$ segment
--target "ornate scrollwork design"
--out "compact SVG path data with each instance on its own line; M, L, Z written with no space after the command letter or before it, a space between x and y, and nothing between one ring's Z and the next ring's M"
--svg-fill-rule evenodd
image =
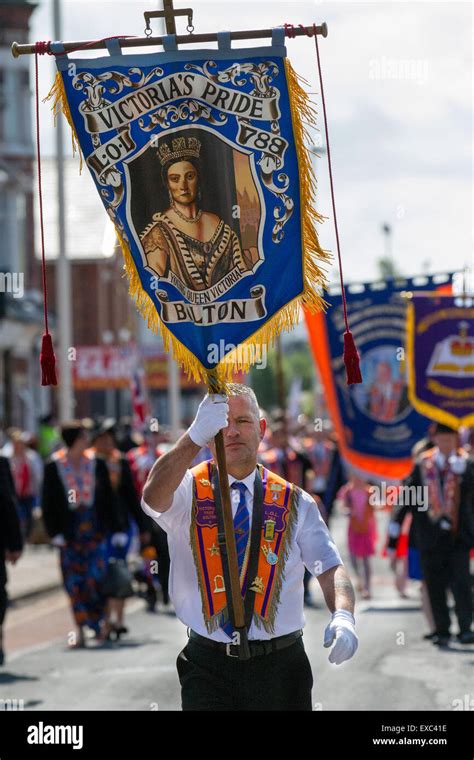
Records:
M145 85L152 79L163 75L163 69L157 66L146 74L138 67L133 67L128 70L128 75L120 72L113 71L105 72L95 76L89 72L82 72L76 75L73 80L72 85L78 91L84 90L86 94L86 99L82 105L82 110L93 111L110 104L111 101L107 100L103 97L104 93L108 92L115 95L121 93L125 87L136 89ZM131 79L136 76L138 79Z
M271 61L265 61L258 63L249 62L241 63L235 63L226 69L219 71L217 69L218 64L214 61L210 60L205 62L202 66L195 64L186 64L185 68L188 70L194 70L198 71L209 79L216 83L231 83L237 87L241 87L248 83L249 79L253 83L254 89L250 94L256 97L273 97L275 94L275 89L270 84L279 71L277 64Z
M180 121L185 121L194 122L201 118L205 119L208 123L216 125L224 125L228 120L226 115L220 112L217 117L213 115L211 107L197 100L190 99L184 101L177 105L171 104L162 107L148 116L148 124L144 118L138 119L138 124L143 131L152 131L157 124L162 128L168 128L172 125Z

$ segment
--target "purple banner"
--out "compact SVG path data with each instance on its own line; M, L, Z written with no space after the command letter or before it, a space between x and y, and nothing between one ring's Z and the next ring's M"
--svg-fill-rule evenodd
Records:
M430 418L456 428L474 425L474 298L467 296L445 296L434 294L414 295L408 311L407 349L409 370L409 398L416 410Z

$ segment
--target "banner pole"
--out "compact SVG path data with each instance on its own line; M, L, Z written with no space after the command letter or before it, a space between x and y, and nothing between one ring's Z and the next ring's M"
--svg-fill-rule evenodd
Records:
M290 38L306 36L314 36L315 33L326 38L328 34L328 28L326 22L319 25L299 26L286 31L286 36ZM118 37L121 48L126 48L163 45L163 36L155 37L125 37ZM96 40L68 41L63 43L65 53L77 51L81 49L88 50L96 50L106 48L106 43L104 39ZM272 38L273 28L265 29L229 32L231 41L238 41ZM199 34L190 33L176 36L176 44L181 45L212 42L218 42L217 33L205 33ZM29 43L21 44L15 41L11 46L12 56L16 58L21 55L34 54L36 50L36 43ZM49 43L45 43L46 48L42 52L49 53Z
M223 433L221 429L214 438L216 453L216 459L223 517L224 530L230 582L230 589L225 589L228 609L233 611L233 618L232 622L235 630L238 635L237 643L239 647L239 659L244 660L250 659L247 631L245 623L245 616L244 603L241 591L236 543L233 520L226 458ZM218 393L219 389L209 379L209 393ZM228 601L232 602L231 608Z

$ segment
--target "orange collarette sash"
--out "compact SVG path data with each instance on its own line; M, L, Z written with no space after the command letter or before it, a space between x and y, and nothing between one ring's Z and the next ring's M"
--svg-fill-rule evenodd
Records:
M257 576L253 578L242 578L242 588L255 591L253 620L258 627L262 627L269 633L274 633L274 624L284 576L284 569L296 520L300 489L262 466L257 464L261 476L264 494L262 527ZM209 633L217 630L228 615L222 563L218 540L218 530L215 501L212 486L212 478L215 465L212 460L200 463L191 470L194 478L192 515L190 533L190 541L196 566L204 617Z
M423 453L420 458L421 471L423 482L428 488L428 517L435 522L444 517L448 518L451 522L451 529L453 533L457 533L459 516L461 476L455 473L449 468L445 475L443 487L441 485L439 471L434 457L435 449L431 449ZM458 448L457 455L467 457L466 451Z

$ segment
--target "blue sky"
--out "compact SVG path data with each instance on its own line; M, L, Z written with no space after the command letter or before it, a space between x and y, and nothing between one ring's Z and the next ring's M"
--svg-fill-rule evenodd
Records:
M351 282L375 279L378 273L376 261L385 252L381 224L385 222L393 226L392 246L397 265L404 275L443 271L472 264L472 5L467 2L278 2L267 0L222 0L218 2L175 0L175 7L194 7L196 32L276 26L285 23L329 23L329 38L319 40L328 112L338 219L346 281ZM63 40L99 38L118 34L141 35L144 27L143 12L154 7L152 2L109 0L105 1L63 0ZM287 41L288 54L295 68L311 83L311 92L318 93L314 40L301 38ZM323 246L336 252L327 174L327 161L325 155L318 160L319 210L329 218L319 230ZM32 17L31 39L52 39L52 3L41 2ZM41 106L43 153L51 153L55 142L49 107ZM40 94L46 95L54 74L53 61L41 58ZM316 93L314 97L322 129L321 101ZM87 177L80 178L87 193L94 190ZM336 266L331 267L330 280L338 278ZM185 20L178 20L178 27L184 31Z

